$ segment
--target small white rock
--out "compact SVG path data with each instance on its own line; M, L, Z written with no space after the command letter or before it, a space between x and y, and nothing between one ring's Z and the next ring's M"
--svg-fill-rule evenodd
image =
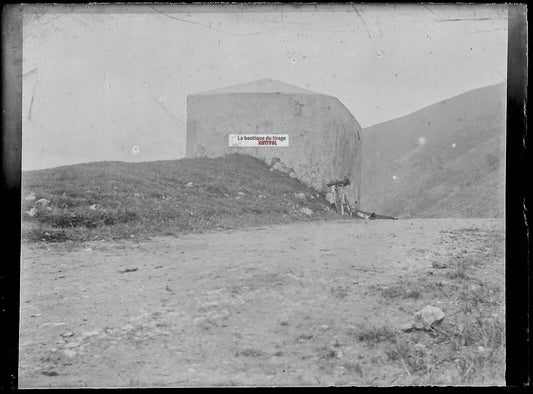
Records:
M306 207L304 207L300 209L300 213L301 212L306 215L309 216L311 216L313 213L314 212L310 209Z
M36 197L34 193L32 192L23 198L25 199L23 200L30 201L35 200Z
M35 204L37 205L35 206L39 206L44 208L47 207L50 202L50 201L44 198L37 200Z
M82 333L81 336L84 337L90 337L98 335L100 332L96 330L92 331L87 331Z
M63 333L62 332L61 337L70 337L74 336L74 333L69 331L67 332Z
M427 305L415 314L414 318L415 320L415 325L419 328L428 327L433 325L437 325L441 323L445 316L444 312L440 308L429 305Z
M65 350L64 349L63 353L66 357L71 358L75 357L78 354L75 351L71 350L67 350L69 349Z

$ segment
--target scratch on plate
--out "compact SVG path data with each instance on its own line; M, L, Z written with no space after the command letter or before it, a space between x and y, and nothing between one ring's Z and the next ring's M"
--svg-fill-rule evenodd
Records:
M370 39L372 39L369 29L365 21L360 12L356 9L355 5L352 4L352 6L354 10L357 14L361 20L365 27L367 32Z
M256 35L260 33L261 32L245 33L235 33L229 32L211 27L208 25L206 25L193 21L172 16L165 13L150 5L148 6L153 9L160 14L172 19L176 20L193 24L204 27L208 29L216 31L225 34L239 36L245 36Z

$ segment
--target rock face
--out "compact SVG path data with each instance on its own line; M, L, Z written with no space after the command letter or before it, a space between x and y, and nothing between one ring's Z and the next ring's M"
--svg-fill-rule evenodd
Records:
M254 82L206 92L189 95L187 101L187 131L186 156L190 158L203 156L212 158L234 153L246 154L260 158L270 165L273 164L309 186L321 191L327 191L327 182L341 178L350 172L351 185L347 187L347 195L350 202L359 201L362 157L362 135L361 128L356 119L337 98L317 93L272 80L260 80ZM289 134L289 147L266 146L250 147L229 147L229 134Z

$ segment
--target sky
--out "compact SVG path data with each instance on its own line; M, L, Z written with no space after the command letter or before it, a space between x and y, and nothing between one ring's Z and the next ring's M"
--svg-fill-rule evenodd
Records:
M344 5L331 6L231 6L215 8L211 6L27 6L23 23L22 170L32 170L85 162L109 160L131 162L176 159L185 157L186 99L188 94L266 78L274 79L338 98L352 113L363 128L408 114L432 104L476 88L505 82L507 73L507 11L505 5Z

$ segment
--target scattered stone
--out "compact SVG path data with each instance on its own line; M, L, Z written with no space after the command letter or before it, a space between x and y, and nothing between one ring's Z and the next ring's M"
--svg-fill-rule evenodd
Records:
M122 327L122 330L127 331L131 331L135 329L135 327L134 326L130 324L127 324Z
M134 193L134 197L139 197L142 196L138 193Z
M36 208L32 208L28 211L25 212L31 217L35 216L36 212L37 214L37 210Z
M34 192L29 192L31 193L26 196L22 198L27 201L31 201L35 200L36 196L35 196Z
M297 178L297 176L295 172L293 171L292 170L289 174L290 177L293 178Z
M55 327L60 326L66 325L66 323L64 322L52 322L54 323L49 323L50 325Z
M67 337L71 337L75 335L73 332L69 331L66 332L61 334L61 337L65 338Z
M319 327L323 330L328 330L329 329L329 325L322 325Z
M441 323L445 316L444 312L440 308L428 305L419 311L414 315L414 321L415 327L419 329L430 328L431 326L438 325Z
M93 250L92 248L88 248L84 249L84 251L89 252Z
M185 186L189 188L195 187L194 186L193 182L188 182Z
M98 208L98 204L92 204L94 205L90 205L89 208L92 210L96 210Z
M357 211L356 214L357 216L366 220L368 220L370 217L370 215L365 214L361 212Z
M68 350L64 350L63 353L66 357L71 358L75 357L78 354L73 350L66 349Z
M70 342L65 345L65 348L73 348L77 347L82 343L78 342Z
M243 192L239 191L237 194L241 196L244 196L246 194Z
M37 207L41 207L43 208L47 207L50 202L50 201L44 198L37 200L35 204Z
M98 335L100 332L96 330L92 331L87 331L82 333L81 336L84 337L90 337Z
M56 347L52 347L51 349L50 347L50 352L54 353L57 352L58 349Z
M300 199L305 199L306 197L305 193L299 192L301 193L295 193L295 196Z
M314 212L310 209L306 207L304 207L300 209L300 212L306 215L311 216L313 213Z

